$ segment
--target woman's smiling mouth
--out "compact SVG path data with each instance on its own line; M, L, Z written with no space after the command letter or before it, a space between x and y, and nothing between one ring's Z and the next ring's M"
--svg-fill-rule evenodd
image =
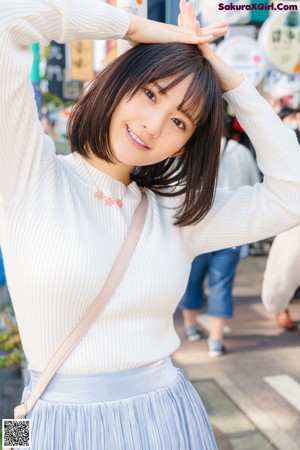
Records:
M130 140L137 148L145 150L149 150L150 149L146 144L146 143L139 138L128 126L127 124L126 127L127 134Z

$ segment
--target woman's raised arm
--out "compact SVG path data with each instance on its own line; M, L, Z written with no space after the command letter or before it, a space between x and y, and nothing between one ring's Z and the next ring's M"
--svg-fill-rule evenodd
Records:
M126 12L104 4L97 0L72 1L60 0L43 1L39 0L1 0L0 5L0 205L9 205L16 197L21 198L34 182L54 159L54 147L50 139L44 136L37 114L33 91L29 78L33 60L30 45L36 41L46 46L52 40L64 42L82 38L96 38L100 39L111 38L121 38L128 31L129 19Z
M239 85L243 81L243 77L241 76L232 69L220 58L216 54L208 43L199 43L199 48L202 54L212 65L219 79L223 92L233 89ZM226 26L226 21L222 21L207 28L201 28L199 23L197 20L191 3L184 0L180 0L180 13L178 17L178 22L179 26L185 29L189 29L194 32L198 36L202 36L212 32L216 36L221 36L225 34L223 31Z
M264 175L264 181L252 187L244 186L235 191L226 191L218 188L213 206L207 216L198 224L184 230L192 250L196 254L256 241L277 234L300 224L300 148L294 131L287 128L273 111L270 106L258 93L248 80L244 80L238 87L224 94L225 99L231 104L235 111L239 122L247 133L256 150L258 164Z
M190 43L208 42L213 36L195 36L194 32L128 15L125 11L96 0L12 0L1 0L0 5L0 144L0 205L9 204L18 196L23 196L30 186L54 160L54 148L50 139L44 136L37 114L32 87L29 78L32 62L32 53L29 45L37 41L46 46L52 39L62 43L78 39L116 39L124 37L135 42L169 42L176 41Z
M225 98L232 106L240 123L248 135L256 151L258 164L264 176L264 183L257 183L254 187L246 186L231 192L217 190L216 197L212 208L203 221L197 225L185 228L184 232L195 255L200 253L207 252L255 241L274 235L300 224L300 150L295 133L284 125L269 105L258 93L248 80L245 80L216 55L208 44L200 45L200 49L203 55L212 65L219 79ZM194 30L196 34L201 34L201 28L197 22L191 6L186 0L181 0L180 4L181 12L179 23Z

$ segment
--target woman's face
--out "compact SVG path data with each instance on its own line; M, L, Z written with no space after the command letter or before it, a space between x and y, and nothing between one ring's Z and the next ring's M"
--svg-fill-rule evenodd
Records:
M177 109L181 103L191 81L191 75L187 78L164 94L159 93L160 89L169 84L172 78L166 78L150 84L139 90L132 98L126 97L119 103L112 116L109 133L111 148L114 154L121 163L131 166L143 166L157 163L175 155L180 152L195 130L195 125L192 117Z

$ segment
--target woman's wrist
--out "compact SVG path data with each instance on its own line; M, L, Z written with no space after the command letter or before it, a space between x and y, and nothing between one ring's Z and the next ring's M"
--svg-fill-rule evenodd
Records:
M130 42L132 35L133 35L137 25L136 24L137 16L129 13L128 15L129 19L129 24L127 32L124 37L125 40L129 40Z
M229 66L217 55L212 50L206 54L203 55L210 63L214 69L220 82L221 88L224 93L237 87L244 81L244 77L236 72Z

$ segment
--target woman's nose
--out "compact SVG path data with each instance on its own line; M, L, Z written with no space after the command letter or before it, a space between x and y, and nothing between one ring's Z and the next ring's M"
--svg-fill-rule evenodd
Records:
M153 115L150 117L146 118L142 120L142 126L145 131L151 135L155 137L158 137L161 133L162 128L163 126L163 122L162 118L158 116Z

